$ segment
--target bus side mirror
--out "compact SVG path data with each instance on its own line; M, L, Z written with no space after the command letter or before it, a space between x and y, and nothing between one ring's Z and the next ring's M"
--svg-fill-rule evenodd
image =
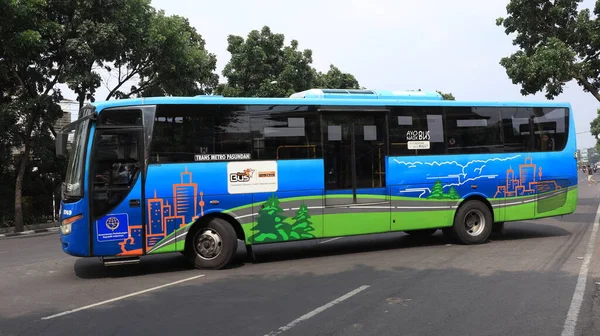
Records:
M68 133L57 132L55 145L56 147L56 155L59 156L65 156L66 154L67 145Z

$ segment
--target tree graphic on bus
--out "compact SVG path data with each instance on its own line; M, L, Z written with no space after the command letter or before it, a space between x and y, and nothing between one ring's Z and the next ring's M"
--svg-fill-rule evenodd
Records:
M295 221L292 225L292 229L291 236L296 239L307 238L305 239L315 238L313 234L309 233L310 231L314 231L314 227L312 227L312 223L310 220L311 216L309 214L308 207L303 202L293 218Z
M289 218L283 215L284 210L279 206L280 202L277 196L272 195L261 206L256 223L251 230L255 232L250 238L251 241L260 242L272 242L316 238L310 231L314 231L307 206L303 202L297 211L295 216L291 218L294 222L290 223L286 221Z
M426 198L431 199L436 199L440 200L447 199L452 200L456 199L460 199L460 196L456 190L453 186L449 189L448 193L444 193L443 187L441 181L438 179L435 183L432 189L430 195Z

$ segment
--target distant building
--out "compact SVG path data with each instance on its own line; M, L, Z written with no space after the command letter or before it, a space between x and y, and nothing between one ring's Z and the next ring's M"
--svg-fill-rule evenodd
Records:
M66 125L73 121L73 109L77 109L79 102L72 100L65 100L60 101L61 110L63 111L63 115L55 121L53 126L55 131L57 131ZM71 132L68 137L67 142L67 150L70 150L71 144L72 144L73 132Z
M61 107L62 112L63 110L63 115L54 122L53 125L54 130L57 131L61 128L68 124L72 122L73 117L72 116L72 112L73 108L78 108L78 102L73 100L69 100L65 99L60 101L59 104ZM24 148L22 147L16 147L12 149L13 157L18 155L23 152ZM67 149L69 150L72 142L72 138L73 134L72 135L72 131L69 135L67 142ZM35 159L30 152L30 159Z

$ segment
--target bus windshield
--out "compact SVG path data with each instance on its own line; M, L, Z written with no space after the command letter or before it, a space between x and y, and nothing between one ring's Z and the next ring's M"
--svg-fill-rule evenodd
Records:
M76 126L71 150L69 154L69 159L66 173L65 184L65 196L70 197L82 197L83 171L84 167L83 164L85 156L85 150L89 120L87 120Z

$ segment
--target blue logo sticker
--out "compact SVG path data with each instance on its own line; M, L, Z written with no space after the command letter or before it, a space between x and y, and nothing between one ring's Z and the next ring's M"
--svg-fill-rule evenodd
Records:
M129 223L128 214L124 213L119 214L111 214L107 215L96 221L97 229L97 239L99 242L116 241L125 239L129 237Z

